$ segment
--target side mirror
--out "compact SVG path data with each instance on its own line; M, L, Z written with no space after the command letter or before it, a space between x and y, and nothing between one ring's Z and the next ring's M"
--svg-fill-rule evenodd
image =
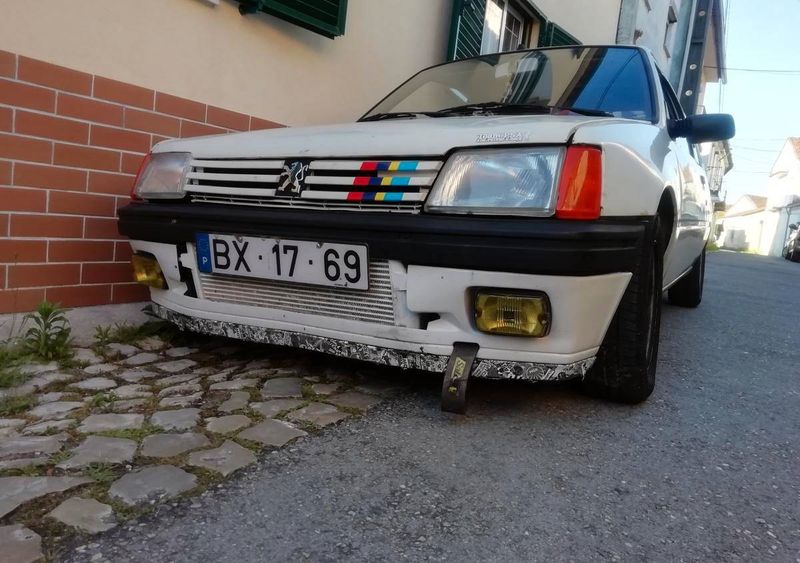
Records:
M790 224L789 227L789 231L796 230L798 229L798 225L796 224Z
M690 116L684 119L671 122L669 127L671 136L675 138L684 137L692 144L700 143L726 140L732 138L735 134L735 125L734 118L728 114L700 114Z

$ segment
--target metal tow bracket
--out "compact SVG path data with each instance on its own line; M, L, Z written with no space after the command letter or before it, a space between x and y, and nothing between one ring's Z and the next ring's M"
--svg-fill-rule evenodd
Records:
M453 346L453 351L448 363L443 380L441 410L464 415L466 411L467 391L469 379L479 348L478 344L472 343L456 342Z

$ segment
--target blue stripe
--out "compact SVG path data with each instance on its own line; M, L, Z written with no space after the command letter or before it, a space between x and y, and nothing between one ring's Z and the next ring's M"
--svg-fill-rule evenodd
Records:
M368 192L364 193L362 201L373 201L375 200L376 192Z
M404 161L399 164L397 171L415 171L418 165L418 161Z
M382 185L382 178L380 177L373 177L369 179L369 185L372 186L378 186Z
M403 193L404 192L389 192L385 193L383 201L387 201L392 202L402 201Z
M388 171L390 167L391 162L383 161L385 162L378 162L377 165L377 170L380 171Z
M395 186L408 186L410 182L410 178L408 177L396 177L392 179L392 185Z

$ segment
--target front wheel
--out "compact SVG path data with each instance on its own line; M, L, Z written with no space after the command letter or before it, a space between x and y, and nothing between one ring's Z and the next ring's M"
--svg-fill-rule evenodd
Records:
M639 263L624 294L598 353L595 363L582 382L582 389L589 394L622 403L638 403L648 399L654 388L660 328L663 274L663 241L660 219L657 215L652 235L644 246Z

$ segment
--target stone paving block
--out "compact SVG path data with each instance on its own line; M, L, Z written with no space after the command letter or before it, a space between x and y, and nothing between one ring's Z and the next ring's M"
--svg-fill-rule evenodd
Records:
M112 356L130 357L140 352L140 349L135 346L127 344L117 343L112 343L107 346L108 350Z
M146 407L150 404L150 400L142 398L143 399L131 399L116 401L111 405L111 411L118 413L124 413L137 410Z
M152 394L150 386L138 384L131 384L118 387L112 392L119 399L127 399L148 398L152 396Z
M4 461L0 461L0 470L16 469L30 467L34 467L48 464L48 457L37 457L35 458L18 458Z
M307 433L294 427L293 425L283 421L269 419L260 423L241 432L237 437L252 441L263 445L279 447L296 438L307 435Z
M157 351L162 349L166 344L164 341L157 337L148 337L137 342L137 344L142 350L151 351Z
M38 400L38 404L43 404L63 400L67 398L78 398L79 396L73 393L59 392L51 392L47 393L44 393L37 396Z
M266 381L262 389L262 397L266 399L269 398L302 398L302 378L290 377L288 378L277 378Z
M179 384L186 383L196 379L196 374L194 372L190 373L182 374L164 377L153 383L159 387L164 388L172 386Z
M142 443L140 455L148 457L157 457L166 458L176 456L191 450L209 446L211 443L205 435L198 433L189 432L185 433L166 433L147 436Z
M146 502L150 500L159 500L167 498L172 498L182 493L193 489L196 485L196 477L192 474L170 465L147 467L127 474L113 483L109 489L109 495L120 500L127 505L134 505Z
M249 362L245 365L245 370L260 370L270 368L273 364L272 360L266 359L256 359L258 360L253 360Z
M117 523L112 507L96 500L74 497L66 500L50 512L47 516L67 525L92 534L103 532L114 528Z
M217 383L213 383L210 387L211 390L239 390L251 387L255 387L258 383L258 379L234 379L229 381L222 381Z
M337 406L356 409L362 412L364 412L377 405L383 400L379 397L353 391L349 391L338 395L331 396L327 400Z
M73 401L57 401L37 406L28 412L29 415L38 418L47 419L62 418L66 417L69 413L78 409L83 408L84 404L83 402Z
M73 469L85 467L94 463L106 463L111 464L126 463L132 461L138 445L134 440L101 436L89 436L78 446L72 452L72 457L58 464L57 467L63 469Z
M173 347L167 349L165 353L167 357L178 358L183 357L198 352L198 348L184 347Z
M155 412L150 419L151 424L165 430L187 430L196 426L199 421L200 410L196 408L181 409Z
M25 502L48 494L62 492L93 481L89 478L81 477L0 477L0 519Z
M104 363L100 364L96 364L88 366L83 369L84 373L91 375L95 375L107 373L115 371L119 367L114 364L108 363Z
M51 372L38 375L27 381L27 385L32 385L38 390L43 389L52 384L58 382L65 382L70 381L76 378L76 376L71 374L59 372Z
M15 428L8 427L6 428L0 428L0 441L8 439L13 438L19 437L20 435L19 431Z
M191 395L171 397L165 397L159 401L159 408L184 408L196 405L202 401L203 395L202 393L196 393Z
M317 395L328 396L333 394L341 388L341 383L332 383L328 384L318 383L313 385L312 386L312 391Z
M144 421L144 415L140 414L120 414L108 413L106 414L97 414L91 415L84 419L78 429L79 432L86 433L133 429L140 429Z
M24 384L5 389L0 389L0 399L11 397L23 396L28 395L33 393L38 390L34 385L28 384Z
M266 418L272 418L282 412L295 409L303 404L303 400L293 399L276 399L270 401L251 403L249 407Z
M100 377L96 377L88 379L69 385L69 388L79 389L85 391L101 391L111 389L117 387L117 383L111 379Z
M25 425L28 421L24 419L6 418L0 418L0 428L18 428Z
M55 371L59 369L58 363L54 362L50 362L46 363L32 363L24 364L17 369L22 373L26 375L36 375L47 372L51 371Z
M250 394L245 391L233 391L227 400L220 404L217 410L224 413L229 413L246 408L250 398Z
M168 362L165 362L157 364L154 367L162 371L169 373L176 373L181 372L190 368L196 365L195 361L188 359L181 359Z
M313 424L316 426L323 427L336 423L350 416L349 414L339 411L336 407L327 404L314 402L298 410L291 412L287 416L290 420L306 422Z
M212 432L220 434L228 434L249 426L252 422L251 419L243 415L227 415L229 416L217 417L211 417L207 419L206 429Z
M130 383L136 383L143 380L154 378L159 376L161 374L144 369L129 369L116 376L123 380Z
M168 387L167 387L158 392L158 397L160 398L172 396L183 396L202 392L203 388L198 383L185 383Z
M2 561L10 563L33 563L45 560L41 547L41 537L36 533L20 524L14 524L6 526L0 526L0 553L2 553Z
M103 358L97 355L93 350L86 348L79 348L74 350L73 360L80 362L87 363L91 365L100 363L104 362Z
M44 434L55 431L60 432L68 429L77 424L77 421L73 419L62 419L60 420L48 420L28 426L22 430L22 435L37 435Z
M160 358L157 354L150 352L143 352L130 357L129 357L122 361L125 365L132 366L139 366L152 363L158 360Z
M224 477L256 461L255 455L249 450L230 440L226 440L220 447L213 449L194 452L190 454L187 460L187 465L203 468L221 473Z
M22 436L4 439L0 443L0 458L4 458L28 454L51 454L60 451L62 446L59 436L55 435L53 436Z

